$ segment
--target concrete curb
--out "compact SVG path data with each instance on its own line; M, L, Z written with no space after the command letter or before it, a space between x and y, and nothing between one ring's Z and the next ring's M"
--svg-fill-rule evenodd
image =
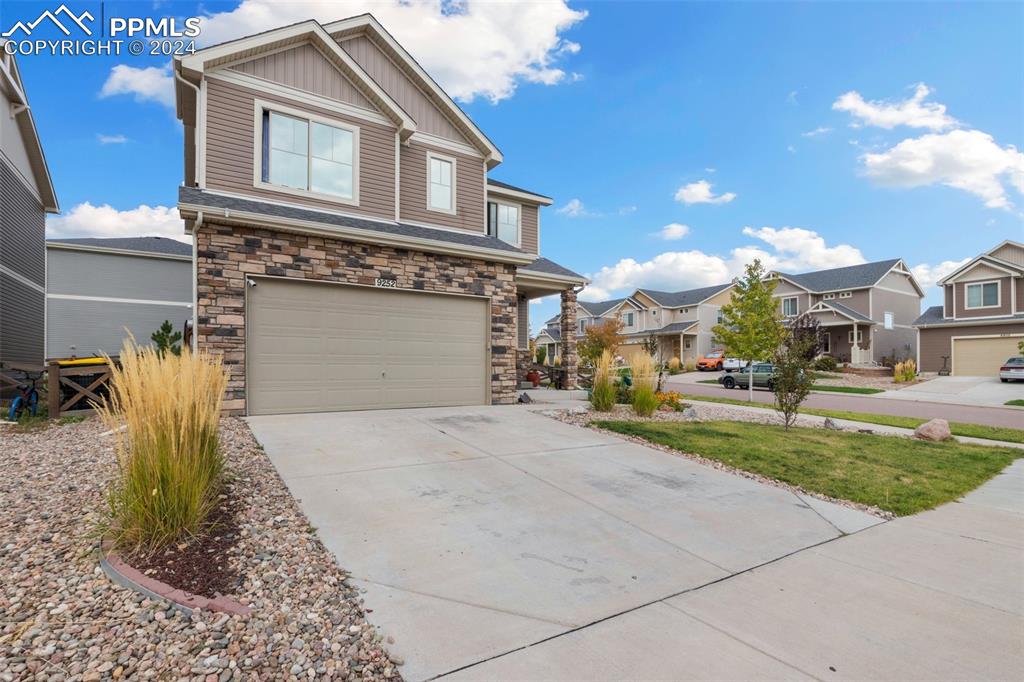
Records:
M196 610L213 611L235 615L250 615L252 611L248 606L222 595L212 599L183 591L146 575L129 565L113 549L112 544L107 540L102 540L98 549L100 566L104 572L114 583L142 594L154 600L168 600L174 609L190 617Z

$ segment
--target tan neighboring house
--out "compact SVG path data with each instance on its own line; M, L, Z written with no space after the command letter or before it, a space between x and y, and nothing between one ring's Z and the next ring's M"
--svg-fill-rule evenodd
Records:
M540 255L540 212L552 199L488 177L503 160L500 150L372 16L364 15L325 24L309 20L207 48L174 60L177 112L184 125L184 181L177 206L195 243L195 345L222 356L231 375L224 409L237 415L513 402L528 358L528 300L559 293L567 329L575 328L576 292L587 280ZM575 383L575 334L563 334L561 354Z
M881 364L885 361L915 358L917 353L917 335L913 325L920 312L920 302L925 294L901 258L798 274L779 272L769 273L777 282L774 297L778 300L780 313L785 320L793 320L806 313L818 319L823 333L822 354L832 356L841 362L856 365Z
M943 287L944 304L928 308L915 322L920 341L919 365L922 371L935 372L945 369L958 376L997 376L999 368L1008 357L1019 354L1017 344L1024 339L1024 244L1008 240L981 254L951 273L938 283Z

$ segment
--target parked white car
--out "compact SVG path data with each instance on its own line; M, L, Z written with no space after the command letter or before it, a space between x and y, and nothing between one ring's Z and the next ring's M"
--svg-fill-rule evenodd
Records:
M725 372L739 371L750 363L739 360L741 359L727 357L723 362L723 368Z
M1003 383L1013 380L1024 380L1024 356L1016 356L1008 359L1000 368L999 377Z

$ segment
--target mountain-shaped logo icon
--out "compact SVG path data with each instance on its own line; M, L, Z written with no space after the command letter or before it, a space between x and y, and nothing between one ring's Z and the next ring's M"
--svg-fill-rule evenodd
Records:
M92 31L84 22L94 20L94 16L87 10L80 15L76 15L63 3L56 11L46 10L33 21L28 23L21 21L16 22L9 30L1 34L4 38L9 38L18 31L22 31L26 36L30 36L33 32L44 20L48 20L67 36L71 36L71 31L61 21L58 15L63 15L66 21L72 22L87 35L92 36Z

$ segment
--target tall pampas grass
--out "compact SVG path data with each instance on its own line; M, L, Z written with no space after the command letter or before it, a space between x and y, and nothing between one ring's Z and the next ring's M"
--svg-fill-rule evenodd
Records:
M655 383L656 379L654 365L651 356L645 353L640 353L631 363L633 381L632 400L633 411L639 416L646 417L652 415L659 405L655 390Z
M125 549L150 551L200 533L222 490L223 461L218 443L218 423L227 377L219 358L183 349L180 356L158 353L154 348L136 348L133 339L125 342L118 367L111 361L112 375L109 398L95 407L101 419L112 432L119 470L108 491L109 518L103 530L117 545Z
M591 402L595 411L606 412L611 411L616 401L617 389L613 375L613 360L611 352L605 349L596 365L591 396Z

